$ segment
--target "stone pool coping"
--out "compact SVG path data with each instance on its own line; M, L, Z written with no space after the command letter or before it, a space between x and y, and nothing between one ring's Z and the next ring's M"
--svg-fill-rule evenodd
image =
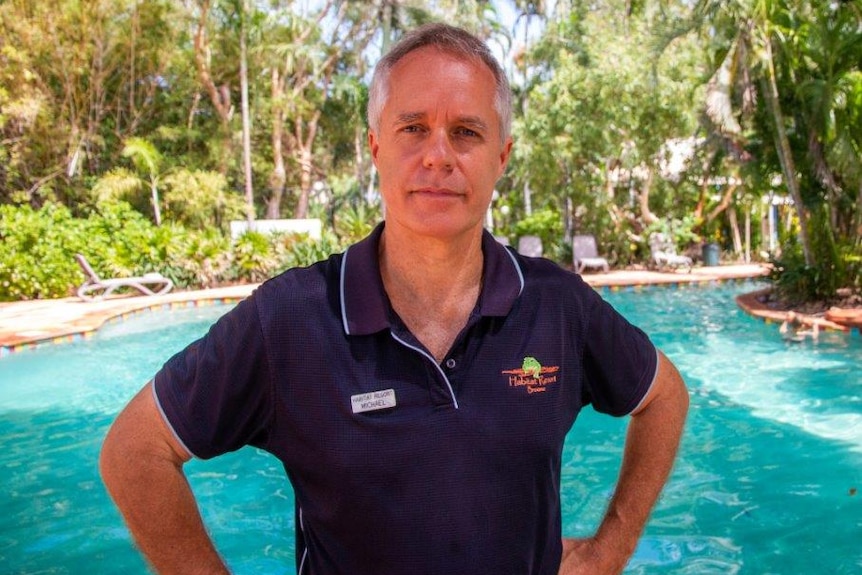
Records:
M101 301L87 302L74 297L46 300L33 300L0 304L0 358L24 349L31 349L42 345L68 342L88 338L105 323L150 310L211 305L237 302L248 296L260 284L245 284L204 290L178 291L156 296L115 296ZM614 290L656 285L672 286L705 285L733 280L757 279L768 274L768 266L757 264L735 264L729 265L696 267L690 271L612 270L607 273L594 273L582 274L585 281L594 288ZM754 309L751 315L759 315Z
M761 319L769 323L783 323L787 316L788 311L782 310L774 310L767 305L760 301L761 296L768 294L772 288L766 288L738 295L735 299L738 306L748 314ZM853 328L827 320L821 314L809 315L797 314L800 321L806 326L811 326L817 324L820 329L825 329L846 332L851 332Z

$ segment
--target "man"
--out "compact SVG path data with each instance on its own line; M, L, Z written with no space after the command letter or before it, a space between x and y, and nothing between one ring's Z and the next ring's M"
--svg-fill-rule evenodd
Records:
M213 326L208 335L171 359L120 415L106 438L101 460L102 476L143 553L160 573L223 573L228 572L206 533L181 468L192 455L206 459L249 444L268 450L282 461L296 493L298 574L591 574L620 572L630 556L672 466L687 408L688 394L676 370L639 329L633 328L577 276L543 259L524 258L498 244L481 226L494 186L509 160L511 97L503 72L482 42L458 29L438 24L417 29L396 45L375 70L369 105L369 142L386 208L386 219L369 238L309 268L290 270L267 282ZM588 404L613 415L632 415L616 493L595 536L584 539L562 539L559 492L561 450L579 409Z
M784 320L779 328L779 332L785 340L793 342L799 342L804 341L807 336L811 336L812 340L817 340L819 335L819 325L816 319L810 322L810 329L806 324L802 317L793 311L788 311Z

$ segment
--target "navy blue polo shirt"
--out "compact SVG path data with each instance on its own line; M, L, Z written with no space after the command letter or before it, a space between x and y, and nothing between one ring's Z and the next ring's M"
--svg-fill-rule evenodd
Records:
M382 224L366 239L310 268L292 269L268 281L212 326L208 334L169 360L155 378L156 399L169 425L192 455L205 459L252 444L280 458L295 491L297 511L297 571L302 575L473 574L557 575L561 555L560 468L563 442L579 411L589 403L602 412L623 416L635 408L649 389L657 368L657 352L645 334L627 322L577 276L544 259L524 258L484 233L484 284L476 307L445 359L439 364L405 326L390 305L379 274L378 253Z

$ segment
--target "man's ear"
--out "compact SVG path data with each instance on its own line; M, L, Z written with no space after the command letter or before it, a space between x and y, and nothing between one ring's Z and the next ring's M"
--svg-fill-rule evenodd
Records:
M368 135L368 143L374 165L377 167L377 160L379 148L379 144L378 140L374 131L369 130Z
M511 153L513 145L513 140L511 136L507 138L507 139L500 154L500 166L498 176L498 178L502 176L506 169Z

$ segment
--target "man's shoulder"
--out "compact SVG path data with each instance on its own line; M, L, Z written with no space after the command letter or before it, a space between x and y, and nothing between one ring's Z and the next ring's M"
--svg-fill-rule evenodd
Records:
M340 272L343 253L331 254L327 259L319 261L307 266L289 268L262 283L254 293L259 305L266 305L269 301L281 305L291 301L307 301L324 296L333 289L337 290L340 280Z
M549 259L541 257L527 257L513 252L517 263L523 275L527 285L534 284L538 287L554 287L571 286L574 290L583 287L589 287L578 274Z

